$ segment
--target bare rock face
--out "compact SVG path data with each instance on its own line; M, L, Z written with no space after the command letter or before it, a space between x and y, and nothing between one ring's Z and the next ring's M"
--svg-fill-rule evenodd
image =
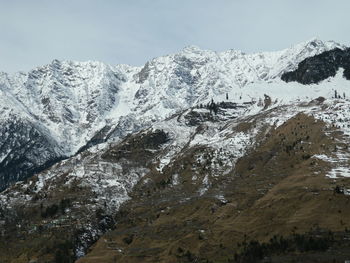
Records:
M149 77L150 70L149 66L149 62L147 62L138 74L135 75L136 79L137 84L138 83L142 83L141 84Z
M12 182L23 180L32 175L44 169L49 167L56 162L62 159L63 153L59 151L58 144L47 135L42 127L38 127L34 124L26 120L20 119L13 115L13 118L7 122L3 123L0 129L0 133L3 135L0 144L0 150L2 153L0 161L0 191L6 188Z
M311 57L307 58L300 63L299 64L297 69L293 71L284 73L281 78L287 82L295 81L304 84L308 84L317 83L330 77L334 77L339 69L342 68L344 69L343 75L346 79L350 80L350 49L335 49L333 50L324 52L318 55Z

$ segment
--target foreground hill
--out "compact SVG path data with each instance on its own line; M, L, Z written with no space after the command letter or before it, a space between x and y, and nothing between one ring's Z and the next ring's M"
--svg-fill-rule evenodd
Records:
M349 216L347 206L349 205L348 138L339 129L343 122L332 124L320 116L333 115L334 108L344 108L344 113L348 113L348 103L331 101L336 105L315 102L293 106L283 106L263 111L251 116L217 125L205 122L196 127L196 132L193 138L159 174L154 172L144 176L131 193L131 199L123 204L116 217L117 223L114 229L101 238L79 262L255 262L266 257L273 262L330 262L334 260L341 262L350 256L348 228ZM114 150L108 157L115 160ZM256 245L255 240L269 245Z
M350 104L346 99L319 99L307 102L296 102L290 105L272 104L273 98L267 97L263 103L239 103L224 102L204 107L197 107L186 110L145 130L127 137L119 143L96 146L56 165L23 183L18 183L1 194L1 212L2 232L0 252L6 262L69 262L84 255L90 245L109 229L114 229L101 238L79 262L192 262L223 262L243 258L242 254L251 240L267 242L274 236L289 238L295 234L310 235L314 238L329 238L329 231L334 232L332 241L325 241L328 249L345 237L350 215L347 211L349 182L348 163L349 128L346 123ZM349 255L347 250L334 257L343 259L342 253ZM333 254L315 249L317 253Z

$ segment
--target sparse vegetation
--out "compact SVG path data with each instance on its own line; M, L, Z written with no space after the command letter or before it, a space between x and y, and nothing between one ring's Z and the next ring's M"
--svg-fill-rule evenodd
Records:
M240 247L240 252L234 254L234 258L236 262L245 263L252 262L256 262L274 254L284 254L297 252L302 253L312 251L324 251L328 249L334 242L334 237L332 232L328 232L328 233L322 236L312 235L311 233L301 234L295 234L291 236L286 238L282 236L274 236L267 242L260 243L258 240L254 240L237 245Z
M314 157L321 153L331 153L336 146L338 153L346 147L339 143L339 134L333 132L334 127L326 127L322 121L317 121L311 116L300 113L277 128L257 122L257 118L265 118L274 110L267 108L261 116L246 120L238 125L227 126L227 139L233 141L238 133L248 133L252 130L258 130L257 136L246 143L252 146L243 158L238 159L233 168L225 165L237 156L227 154L225 147L215 148L204 145L186 146L159 172L159 157L169 145L170 136L163 130L149 130L132 135L109 149L103 156L103 166L106 161L124 165L120 169L124 172L139 166L147 168L147 172L128 195L130 199L117 211L111 211L108 198L99 200L98 193L77 183L65 188L50 192L36 192L27 187L26 194L35 196L24 208L17 209L11 223L7 223L3 240L9 241L11 251L19 258L26 256L33 258L39 257L48 262L70 262L76 255L77 248L84 252L88 246L94 243L101 233L108 232L91 249L89 255L77 262L158 262L231 262L273 257L293 256L297 254L327 253L326 247L338 249L328 237L304 233L316 224L336 232L334 244L346 237L350 215L347 209L348 196L343 191L349 188L346 179L336 184L321 174L329 168L327 163ZM235 110L241 106L228 102L217 103L219 110L216 116L207 109L201 110L191 109L181 115L187 123L198 120L193 130L199 135L209 132L213 136L224 129L221 125L214 127L224 109ZM0 251L7 249L0 244ZM92 166L97 172L100 166ZM119 194L111 191L111 196ZM58 183L64 185L65 179ZM115 175L112 169L111 178Z

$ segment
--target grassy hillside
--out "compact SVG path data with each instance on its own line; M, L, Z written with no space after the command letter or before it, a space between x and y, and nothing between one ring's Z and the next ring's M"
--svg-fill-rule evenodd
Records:
M207 167L192 166L196 163L196 152L207 152L210 157L210 148L192 148L182 153L173 164L161 174L150 174L140 182L134 190L132 199L123 205L122 209L118 212L116 229L107 233L92 248L87 256L76 261L80 263L87 262L254 262L264 258L268 262L329 262L333 260L341 262L350 257L349 242L343 239L349 236L350 223L349 196L335 190L338 184L342 188L350 188L350 180L346 178L335 180L326 177L326 173L330 168L328 163L313 157L316 154L331 154L338 149L347 148L341 141L342 134L331 128L327 128L324 123L304 114L298 114L276 129L270 130L256 147L238 161L235 168L231 172L212 181L210 189L202 195L198 195L196 183L191 180L193 170L202 171L199 176L205 177ZM288 242L282 248L271 245L276 239ZM178 184L170 183L174 174L178 174ZM243 129L246 125L242 123L239 128ZM259 255L260 247L265 247ZM251 241L259 241L258 245Z

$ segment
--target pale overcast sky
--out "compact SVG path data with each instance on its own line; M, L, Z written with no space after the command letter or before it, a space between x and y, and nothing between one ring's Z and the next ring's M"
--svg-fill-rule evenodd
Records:
M350 20L348 15L350 8L350 1L346 0L0 0L0 71L12 72L22 70L27 71L37 66L49 63L54 59L83 61L96 60L112 64L124 63L134 65L141 65L151 58L176 52L189 45L195 45L201 48L219 51L230 49L237 49L247 52L279 50L314 37L324 40L333 40L346 45L350 45Z

